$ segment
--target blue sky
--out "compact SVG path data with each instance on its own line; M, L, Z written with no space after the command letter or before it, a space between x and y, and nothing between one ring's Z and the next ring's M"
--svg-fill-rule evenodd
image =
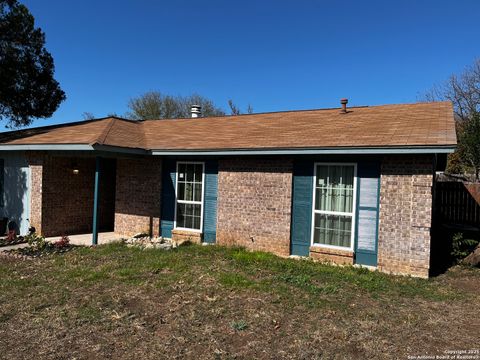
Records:
M150 90L158 90L164 93L186 95L196 92L210 98L218 105L227 108L227 101L230 97L244 110L250 103L257 112L329 107L339 106L339 99L347 96L350 100L349 105L369 105L414 102L431 86L462 70L480 55L480 26L478 20L480 1L405 0L399 1L313 1L245 0L237 1L215 0L196 1L190 0L161 1L149 0L88 0L76 1L54 0L21 0L34 15L36 22L46 33L47 47L55 59L56 76L68 97L51 119L34 121L34 126L81 120L83 112L90 112L99 117L114 112L120 115L126 114L128 99Z

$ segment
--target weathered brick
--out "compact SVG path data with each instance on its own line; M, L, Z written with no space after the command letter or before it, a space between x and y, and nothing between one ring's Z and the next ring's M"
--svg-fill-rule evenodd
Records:
M349 250L334 249L318 246L310 246L310 255L313 259L345 265L353 265L354 261L354 255L353 251Z
M43 163L44 157L43 153L37 152L28 152L27 157L31 173L31 186L30 209L30 226L34 226L38 233L42 233L42 207L43 201L42 201L43 167Z
M178 244L183 244L181 243L189 242L199 244L202 242L202 234L198 232L196 232L185 230L174 229L172 232L172 240Z
M292 188L292 161L288 159L238 159L219 160L218 194L217 243L222 244L245 246L250 249L267 251L284 256L288 256L290 251L290 231Z
M430 257L430 233L432 204L433 164L431 156L425 155L410 156L385 156L382 162L381 177L378 259L378 268L382 271L424 277L428 277Z
M122 235L129 236L142 232L149 233L151 232L153 236L159 236L161 202L162 162L159 157L153 157L149 158L139 158L123 159L121 158L117 160L117 170L115 212L115 232Z
M88 233L92 231L93 213L94 185L95 158L80 158L60 157L45 155L43 160L42 199L42 227L41 231L44 236L53 236L68 235L82 233ZM72 163L75 163L79 170L79 174L73 174L72 169Z

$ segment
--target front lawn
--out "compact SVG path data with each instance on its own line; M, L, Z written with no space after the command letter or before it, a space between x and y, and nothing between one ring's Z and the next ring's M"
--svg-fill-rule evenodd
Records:
M0 258L0 358L127 358L148 359L171 358L222 359L335 358L406 359L408 355L442 354L447 350L474 349L479 347L480 269L457 268L442 276L429 280L390 276L350 267L336 267L313 262L284 259L265 253L215 246L184 246L171 251L134 249L118 243L94 248L80 248L66 254L30 260Z

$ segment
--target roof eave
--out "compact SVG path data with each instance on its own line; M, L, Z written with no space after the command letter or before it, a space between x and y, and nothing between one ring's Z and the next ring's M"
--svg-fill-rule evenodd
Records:
M0 151L96 151L111 152L131 154L141 154L143 155L152 153L148 150L139 148L132 148L115 146L95 144L0 144Z
M57 150L66 151L93 151L94 149L92 145L88 144L10 144L0 144L0 151L15 151L19 150L30 151L59 151Z
M452 153L455 149L456 145L444 145L442 146L420 146L378 147L340 147L318 148L264 149L223 149L201 150L167 150L155 149L150 152L154 155L172 155L176 156L183 155L193 156L208 155L322 155L345 154L351 155L374 154L427 154Z
M129 154L133 154L146 155L151 154L151 151L147 149L123 147L110 145L97 144L93 144L93 149L97 151L112 152L122 153Z
M154 149L154 150L95 144L0 144L0 151L101 151L119 153L149 155L170 155L174 156L185 155L191 156L214 155L322 155L345 154L351 155L374 154L437 154L442 153L446 154L454 152L456 145L409 146L369 147L336 147L314 148L289 148L247 149L212 149L190 150L166 149Z

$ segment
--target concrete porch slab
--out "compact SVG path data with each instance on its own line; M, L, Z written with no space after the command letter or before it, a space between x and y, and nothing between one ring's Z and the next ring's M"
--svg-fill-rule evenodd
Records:
M92 233L86 234L73 235L69 236L70 244L80 246L90 246L92 243ZM98 233L98 245L101 245L117 241L122 240L122 236L113 232ZM0 251L5 251L22 248L28 246L28 243L22 243L9 246L0 247ZM53 242L60 240L60 236L52 237L46 238L46 241Z
M68 236L70 240L70 244L75 245L84 246L88 246L92 245L92 234L91 233L87 234L72 235ZM122 236L113 232L103 232L98 234L98 245L101 245L117 241L122 240ZM58 236L56 237L52 237L46 238L47 241L52 242L58 241L62 237Z

